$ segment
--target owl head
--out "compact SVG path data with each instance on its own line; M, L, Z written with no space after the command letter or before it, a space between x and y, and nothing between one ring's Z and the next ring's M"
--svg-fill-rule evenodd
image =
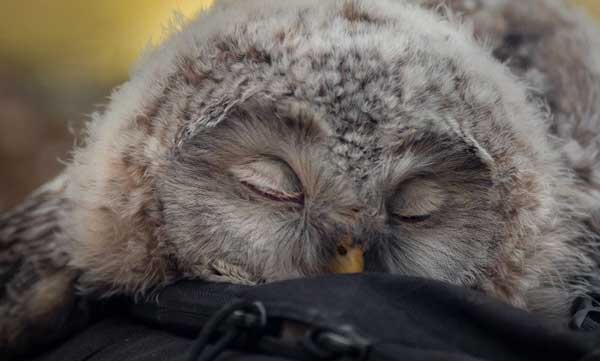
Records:
M473 39L467 27L406 1L358 0L222 1L145 56L129 81L115 91L107 108L89 123L85 145L78 149L68 170L69 182L67 194L74 207L66 222L72 241L72 266L82 270L81 285L110 292L138 292L185 277L255 283L327 273L361 270L424 276L483 290L516 305L533 308L554 289L548 286L561 277L568 261L580 256L566 245L576 233L564 208L572 206L569 177L562 171L558 155L546 135L543 111L527 97L526 88Z

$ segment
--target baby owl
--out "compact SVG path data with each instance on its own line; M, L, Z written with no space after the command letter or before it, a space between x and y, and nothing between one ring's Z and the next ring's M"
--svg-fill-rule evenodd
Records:
M0 347L28 345L55 328L83 295L99 297L115 294L142 295L182 278L253 284L328 273L367 271L422 276L476 289L523 309L566 318L573 299L600 291L597 242L600 229L600 32L587 17L557 0L221 0L144 57L127 83L115 90L107 107L90 120L83 140L63 174L28 198L23 204L0 217Z

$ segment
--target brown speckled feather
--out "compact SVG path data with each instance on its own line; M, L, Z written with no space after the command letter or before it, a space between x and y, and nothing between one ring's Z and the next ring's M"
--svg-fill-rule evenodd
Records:
M34 351L36 346L43 346L60 339L69 333L67 325L73 321L74 313L78 312L76 323L85 322L86 315L82 305L75 295L75 282L78 272L68 267L67 239L60 225L60 219L69 209L67 201L63 197L65 179L62 177L47 185L32 195L18 207L13 210L0 215L0 320L0 355L16 355Z

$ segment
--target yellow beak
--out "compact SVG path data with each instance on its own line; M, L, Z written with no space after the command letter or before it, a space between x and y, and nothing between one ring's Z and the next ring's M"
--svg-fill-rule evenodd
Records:
M364 272L364 254L362 249L356 246L349 246L347 241L341 241L336 250L336 255L333 261L331 269L333 273L343 274Z

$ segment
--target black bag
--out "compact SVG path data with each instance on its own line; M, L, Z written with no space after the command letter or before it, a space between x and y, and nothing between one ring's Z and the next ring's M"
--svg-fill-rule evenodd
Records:
M153 302L128 304L128 313L100 321L37 361L170 360L357 360L452 361L499 360L564 360L583 361L600 360L600 330L573 330L565 325L507 306L476 292L434 281L390 275L361 274L349 276L329 276L288 281L252 287L196 282L182 282L160 292ZM575 311L574 327L594 329L599 321L600 311L597 305L581 303Z

